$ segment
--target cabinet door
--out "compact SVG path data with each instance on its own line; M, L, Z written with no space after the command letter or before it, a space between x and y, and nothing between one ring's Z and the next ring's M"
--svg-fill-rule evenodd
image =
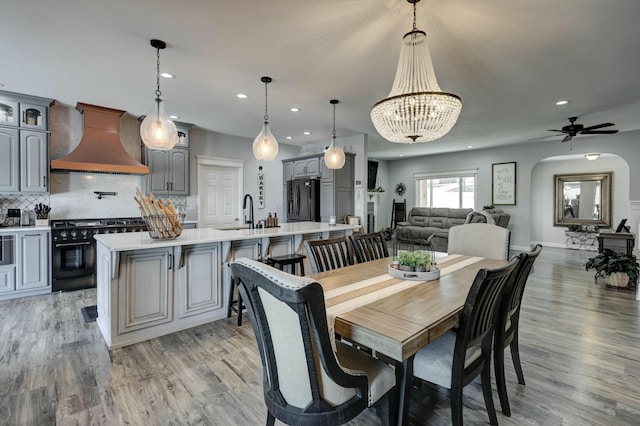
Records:
M170 173L169 186L169 193L179 195L189 195L189 155L190 151L185 149L176 149L169 152L169 169Z
M294 179L293 178L293 170L294 164L291 160L287 162L283 162L283 179L286 185L286 181Z
M18 104L17 102L4 99L0 99L0 124L6 126L19 126L18 115L19 113L18 108Z
M21 166L20 179L20 186L21 192L39 193L48 192L49 161L48 148L48 134L42 132L21 130L20 135L20 162Z
M118 311L118 333L121 334L169 322L172 320L173 293L173 248L121 252L121 257L119 278Z
M146 165L148 166L150 171L147 177L147 185L146 189L147 193L152 192L157 195L160 194L167 194L168 192L170 182L169 165L169 151L146 149Z
M314 157L316 158L311 158L307 159L306 174L311 177L316 177L321 175L321 161L320 161L322 157Z
M0 266L0 294L14 292L16 284L15 271L15 266Z
M5 128L0 128L0 192L19 192L19 188L20 164L18 130Z
M307 160L296 160L295 162L294 160L293 171L294 177L305 177L306 175Z
M49 267L49 243L48 232L38 233L18 234L18 240L19 256L17 256L19 271L16 290L22 290L46 287L49 285L48 273Z
M320 216L321 214L320 222L329 222L329 216L336 215L336 220L339 224L341 222L344 216L340 217L339 218L335 212L334 197L334 184L331 182L320 182Z
M222 289L220 268L221 264L221 253L220 244L205 244L207 245L187 246L183 247L176 275L179 288L178 297L178 317L182 318L222 308Z
M20 127L33 129L48 130L48 107L40 105L21 103L20 106Z
M190 148L190 131L191 125L187 125L182 123L175 122L178 133L178 140L175 147L178 148Z

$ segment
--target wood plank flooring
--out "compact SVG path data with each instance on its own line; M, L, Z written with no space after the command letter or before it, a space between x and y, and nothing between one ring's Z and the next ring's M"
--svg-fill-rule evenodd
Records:
M266 411L263 400L261 365L250 323L236 327L235 317L109 352L104 343L95 323L84 324L80 309L95 302L95 290L32 297L0 302L0 425L264 425ZM500 425L640 425L640 304L631 292L608 289L593 280L593 273L584 271L584 261L594 253L544 247L528 283L521 315L521 356L527 386L518 385L507 351L507 381L513 415L510 419L498 413ZM446 390L423 386L414 392L410 420L412 425L450 425L449 399ZM467 386L464 393L464 416L466 424L477 425L488 423L479 381ZM349 424L354 425L380 425L373 411L366 411ZM494 385L494 399L499 406Z

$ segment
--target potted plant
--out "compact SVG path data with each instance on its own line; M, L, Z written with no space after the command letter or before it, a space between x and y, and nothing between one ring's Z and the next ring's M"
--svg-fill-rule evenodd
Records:
M630 257L623 253L619 253L606 248L595 257L589 259L585 265L586 270L596 269L596 276L603 276L605 282L608 286L617 287L627 287L630 280L636 283L640 268L635 256Z
M413 252L409 251L401 251L398 256L399 265L401 270L408 271L415 271L416 261L415 257Z
M400 252L398 258L400 269L407 271L425 272L430 269L431 257L429 251L420 250L416 251L404 251Z

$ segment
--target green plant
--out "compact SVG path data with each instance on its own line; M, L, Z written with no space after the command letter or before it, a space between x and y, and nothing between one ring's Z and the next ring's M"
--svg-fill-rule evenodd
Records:
M431 256L429 251L421 250L415 251L401 251L398 256L398 261L401 266L406 266L414 268L423 266L428 267L431 261Z
M431 262L431 255L429 251L421 250L419 250L414 252L415 262L416 262L416 266L429 266Z
M416 257L415 257L413 252L409 251L403 251L399 253L398 258L399 263L403 266L414 267L416 266Z
M595 257L589 259L585 265L586 270L595 269L597 274L602 276L617 273L626 273L629 277L630 281L634 282L637 280L640 268L635 256L630 257L623 253L619 253L606 248Z
M483 205L483 210L490 210L495 209L495 206L493 204Z

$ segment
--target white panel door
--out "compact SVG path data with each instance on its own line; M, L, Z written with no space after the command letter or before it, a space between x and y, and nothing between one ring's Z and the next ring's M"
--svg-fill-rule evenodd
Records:
M243 222L240 216L240 186L237 176L238 168L207 165L199 165L198 170L199 188L205 188L199 192L199 226L204 227L227 226L240 226Z

